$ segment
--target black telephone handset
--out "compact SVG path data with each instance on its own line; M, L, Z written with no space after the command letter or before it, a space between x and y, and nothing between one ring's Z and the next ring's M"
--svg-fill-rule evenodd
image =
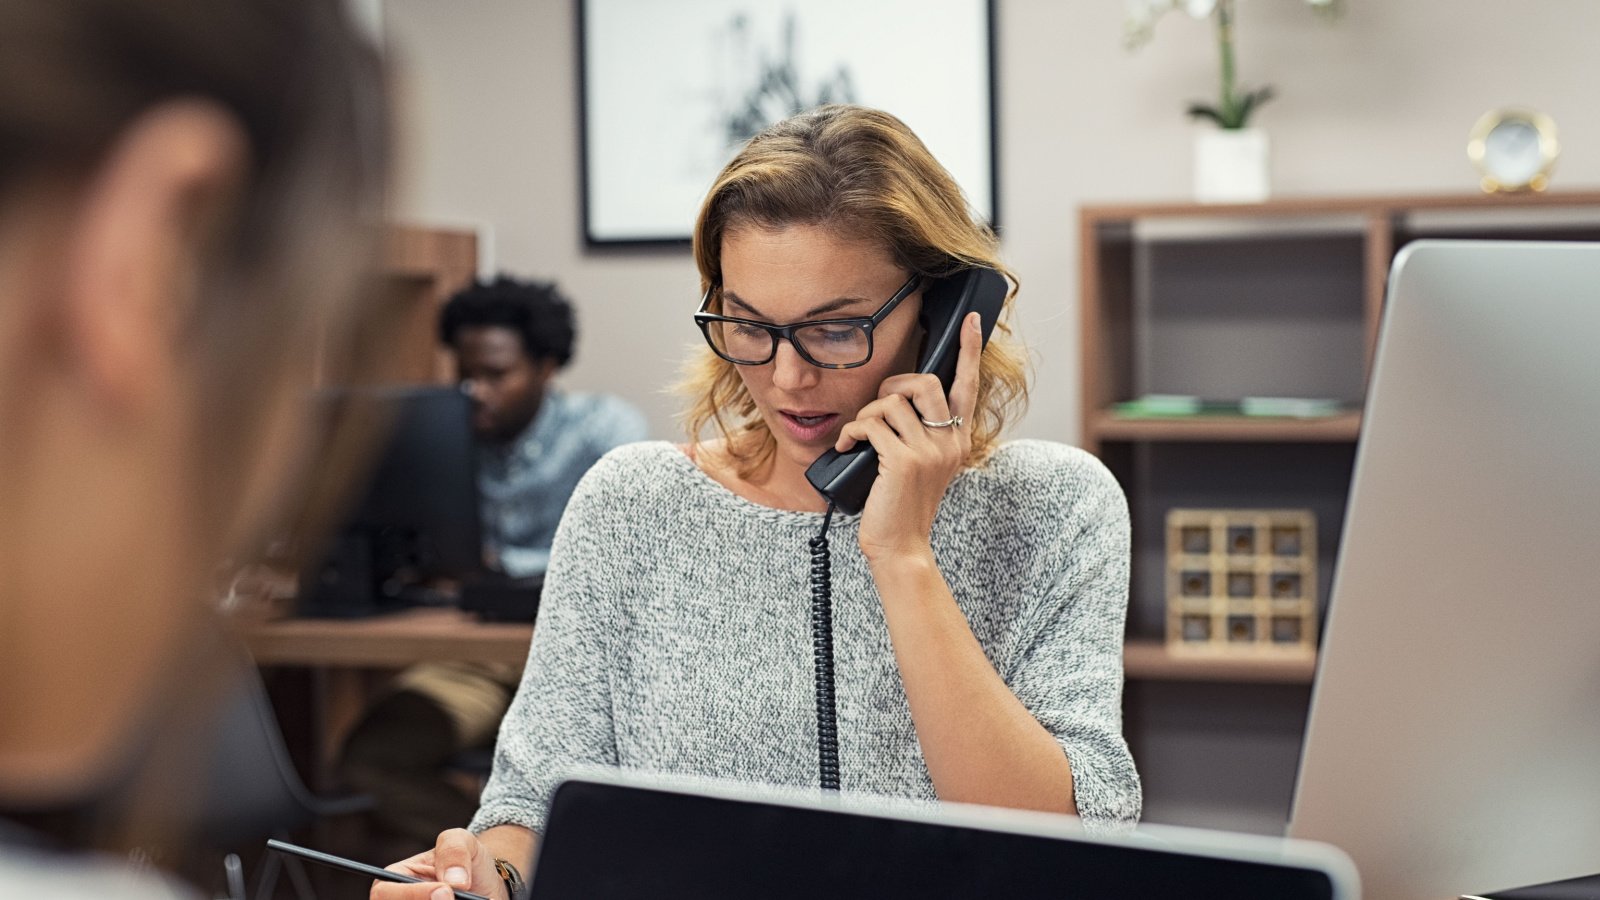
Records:
M983 340L986 344L996 323L1009 289L1007 280L993 268L979 267L964 270L951 277L934 282L924 290L920 320L925 332L923 349L916 372L938 375L947 395L953 381L959 353L961 326L968 312L977 311L980 315ZM878 471L877 452L869 443L864 441L842 453L829 449L808 468L806 475L811 484L840 511L849 514L861 512Z

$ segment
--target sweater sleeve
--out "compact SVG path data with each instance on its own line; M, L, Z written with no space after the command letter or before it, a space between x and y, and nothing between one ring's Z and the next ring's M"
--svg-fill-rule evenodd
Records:
M1084 453L1067 483L1073 487L1062 500L1069 508L1056 552L1061 562L1051 591L1036 600L1023 625L1018 651L1005 679L1018 698L1056 739L1070 762L1077 812L1088 828L1112 828L1136 823L1142 806L1141 783L1122 732L1121 705L1123 682L1122 649L1128 598L1130 550L1128 506L1119 485L1101 463Z
M542 832L555 786L573 768L617 763L610 680L617 638L616 593L605 564L608 546L616 542L603 511L609 467L603 460L579 484L558 526L526 667L518 690L502 722L496 744L493 769L470 827L475 833L508 822Z

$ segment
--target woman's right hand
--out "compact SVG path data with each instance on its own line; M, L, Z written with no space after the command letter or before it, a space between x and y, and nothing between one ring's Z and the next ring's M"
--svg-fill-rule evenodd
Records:
M463 890L495 900L509 900L504 883L494 864L495 856L472 832L457 828L441 832L434 848L385 867L390 871L423 879L425 883L406 884L374 881L370 893L370 900L453 900L452 890Z

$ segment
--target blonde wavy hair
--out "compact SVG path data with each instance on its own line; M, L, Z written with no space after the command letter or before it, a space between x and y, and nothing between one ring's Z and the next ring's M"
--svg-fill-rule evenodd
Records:
M997 326L982 352L969 465L983 465L995 449L1006 422L1025 408L1028 390L1027 358L1009 326L1018 279L999 259L998 241L992 229L971 211L957 183L907 126L889 113L859 106L835 104L818 107L775 124L752 138L719 174L700 210L692 243L703 292L722 281L721 251L724 234L740 227L822 226L883 246L898 265L927 279L947 277L962 269L983 266L999 270L1012 284ZM691 443L697 446L709 427L721 437L740 477L749 477L772 461L777 444L734 366L703 346L688 363L677 389L689 402L681 417Z

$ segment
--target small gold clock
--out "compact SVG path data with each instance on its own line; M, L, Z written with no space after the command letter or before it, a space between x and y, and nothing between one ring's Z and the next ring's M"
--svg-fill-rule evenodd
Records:
M1545 190L1559 150L1554 121L1548 116L1535 111L1517 108L1491 110L1482 116L1473 127L1467 149L1468 156L1481 173L1481 187L1487 193L1537 191Z

